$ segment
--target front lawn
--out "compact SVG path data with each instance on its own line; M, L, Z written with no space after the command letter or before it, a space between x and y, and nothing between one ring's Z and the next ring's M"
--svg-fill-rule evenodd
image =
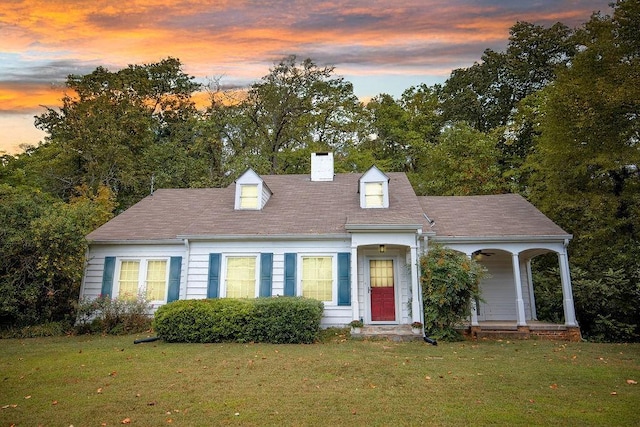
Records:
M170 344L160 341L134 345L135 336L113 337L88 336L0 340L0 426L18 425L111 426L126 424L150 426L269 425L536 425L614 426L640 425L640 344L563 343L542 341L494 341L443 343L436 347L420 342L354 341L337 334L330 342L310 345L232 344Z

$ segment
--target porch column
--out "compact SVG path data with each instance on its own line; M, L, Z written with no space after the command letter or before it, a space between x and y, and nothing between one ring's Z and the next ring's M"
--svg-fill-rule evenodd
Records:
M358 272L358 253L357 246L352 246L351 249L351 296L352 316L352 320L359 320L360 318L359 310L358 291L359 284L357 270Z
M537 321L537 314L535 300L535 296L533 284L533 280L531 264L531 259L526 260L526 269L528 284L529 299L531 312L531 318Z
M418 268L417 246L411 246L410 250L411 268L411 279L412 301L412 322L422 322L422 315L420 312L421 302L419 301L420 295L419 289Z
M519 255L513 252L512 257L513 271L516 290L516 298L517 320L517 326L526 326L526 321L523 298L522 293L522 286L520 270Z
M472 298L471 303L471 326L479 326L476 300Z
M578 326L575 314L574 302L573 300L569 266L568 259L565 247L562 252L558 253L560 268L560 273L562 286L563 302L565 321L565 325L576 327Z
M471 301L471 326L479 326L478 318L477 305L478 301L474 298ZM472 253L468 253L466 254L469 259L472 259L473 254Z

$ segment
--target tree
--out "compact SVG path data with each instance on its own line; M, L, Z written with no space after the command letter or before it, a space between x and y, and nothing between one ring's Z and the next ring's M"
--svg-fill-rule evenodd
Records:
M549 216L574 235L570 250L573 265L590 275L597 284L592 295L584 287L576 296L577 315L585 334L613 337L621 336L613 329L632 327L634 340L640 339L640 234L640 151L637 146L640 139L640 89L637 83L640 76L640 44L637 37L640 19L640 1L625 0L616 2L612 16L594 15L576 35L582 47L567 69L561 72L555 82L545 88L540 98L542 102L538 116L540 133L534 152L526 162L530 172L529 190L531 200ZM610 322L596 323L596 318L581 310L598 297L596 288L616 286L617 301L635 301L636 311L610 308ZM607 332L605 325L613 328Z
M497 136L483 133L474 129L465 123L456 123L445 128L438 139L438 143L427 148L425 153L423 162L420 166L420 172L408 175L417 194L422 195L474 195L503 193L508 189L506 184L501 177L501 172L498 164L499 152L496 146Z
M70 203L63 203L35 189L24 187L16 188L0 183L0 221L3 225L0 230L0 326L21 326L56 321L72 322L74 313L74 306L78 299L86 252L86 242L84 235L111 217L114 205L113 197L107 187L101 187L95 195L86 187L80 188Z
M116 72L111 72L101 66L85 76L69 75L65 85L72 91L62 99L63 105L60 109L48 108L46 113L36 117L36 127L49 133L41 151L36 149L32 156L54 157L57 161L45 167L43 174L55 183L49 186L61 197L68 198L76 186L86 183L95 190L101 185L109 187L116 195L122 207L127 207L148 192L152 174L165 167L177 170L169 164L182 158L175 156L174 147L184 150L191 142L190 124L197 111L190 95L200 87L190 76L182 72L182 66L178 59L168 58L158 63L130 66ZM157 155L166 148L169 154ZM179 187L182 175L175 178Z
M217 105L211 109L212 119L216 122L224 145L225 155L233 175L242 172L240 169L250 165L260 173L300 173L309 170L309 153L314 150L331 150L338 154L345 153L347 148L359 138L358 125L362 107L353 93L352 85L342 78L333 76L334 66L319 67L310 58L298 63L296 56L289 56L275 65L266 76L250 87L245 97L234 104L226 106Z

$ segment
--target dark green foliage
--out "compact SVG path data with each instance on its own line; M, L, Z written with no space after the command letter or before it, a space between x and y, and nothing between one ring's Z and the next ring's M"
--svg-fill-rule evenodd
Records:
M0 183L0 272L0 325L15 327L60 321L73 322L75 316L73 307L78 298L86 251L86 241L83 237L99 222L110 216L111 203L108 193L94 196L84 195L75 198L69 203L63 203L46 194L31 188L15 188Z
M289 297L279 298L260 298L255 301L255 307L254 316L251 323L251 340L258 342L281 343L312 343L318 339L320 323L323 311L323 304L319 301L297 297Z
M70 323L62 321L64 322L51 322L21 327L14 327L3 330L0 331L0 338L8 339L11 338L30 338L47 337L60 336L71 333L75 330Z
M437 245L433 245L427 254L420 258L421 276L421 283L423 295L425 330L427 335L438 339L449 340L455 340L461 338L455 330L455 326L470 315L471 301L479 299L479 283L485 273L485 268L462 253Z
M152 319L149 315L150 307L149 303L145 300L141 298L136 298L138 299L101 297L91 300L81 300L78 305L77 312L78 316L76 330L80 333L99 333L116 335L142 332L150 328Z
M322 303L314 300L292 297L278 297L274 298L261 298L254 300L225 299L183 300L173 302L160 307L155 314L154 328L159 337L169 342L239 342L298 343L312 343L318 339L320 321L323 310Z

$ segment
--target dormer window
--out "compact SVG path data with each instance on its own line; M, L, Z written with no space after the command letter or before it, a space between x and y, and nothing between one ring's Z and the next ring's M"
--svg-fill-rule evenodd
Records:
M369 183L365 183L365 208L378 208L383 207L384 198L383 197L383 182L373 182Z
M272 194L269 188L259 175L249 168L236 182L234 209L239 210L261 210L270 198Z
M361 208L389 208L389 178L375 166L373 166L361 177L359 182L360 204Z
M258 209L258 184L245 184L240 186L240 209Z

